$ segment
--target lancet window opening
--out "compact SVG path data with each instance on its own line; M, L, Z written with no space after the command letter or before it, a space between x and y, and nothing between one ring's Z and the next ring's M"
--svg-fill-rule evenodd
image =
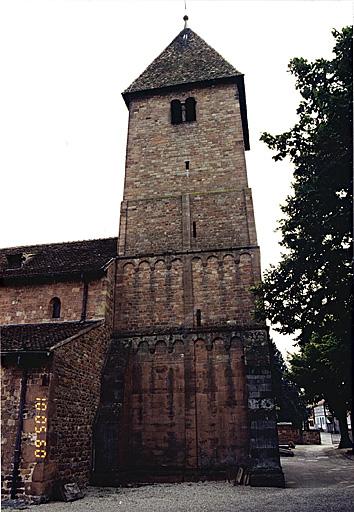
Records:
M51 316L53 319L57 319L60 318L61 312L61 302L59 298L58 297L54 297L50 302Z
M196 121L196 101L194 97L188 97L184 103L177 99L171 100L171 124L179 124L187 122L187 123Z

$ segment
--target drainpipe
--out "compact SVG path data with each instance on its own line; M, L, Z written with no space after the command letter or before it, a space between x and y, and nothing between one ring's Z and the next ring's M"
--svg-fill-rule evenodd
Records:
M87 312L88 292L88 283L86 279L85 278L84 274L82 274L83 284L83 293L82 306L81 321L85 321L86 319Z
M18 475L20 463L21 453L21 446L23 426L23 415L25 403L27 387L27 379L28 377L26 368L23 368L21 383L20 402L19 404L18 419L16 437L14 454L13 471L12 475L11 492L11 499L15 499L17 491ZM18 365L20 365L20 356L18 356Z

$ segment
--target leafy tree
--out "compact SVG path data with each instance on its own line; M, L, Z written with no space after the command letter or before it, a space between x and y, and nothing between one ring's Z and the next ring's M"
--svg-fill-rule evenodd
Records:
M277 420L281 422L291 422L296 428L302 428L303 424L307 419L307 413L305 404L298 387L296 385L289 377L288 370L281 353L277 348L274 342L272 342L271 347L272 373L273 388L275 397L277 416Z
M352 445L349 437L347 423L347 413L350 400L350 388L346 384L350 379L350 364L346 364L350 357L350 348L349 344L340 343L331 335L325 335L320 337L313 335L310 342L305 345L299 354L293 354L290 361L291 365L290 377L300 386L305 388L306 392L306 397L309 402L315 403L324 398L328 405L331 412L338 418L340 427L341 435L340 447L348 447Z
M332 31L335 41L333 60L320 59L310 62L302 58L295 58L290 61L289 70L296 78L296 88L302 97L297 111L298 121L290 131L275 136L263 132L261 139L275 152L274 161L289 159L294 166L292 192L282 209L284 216L279 224L284 250L280 264L270 267L259 290L261 308L257 311L279 326L278 331L288 334L296 333L301 354L292 359L294 370L300 368L303 381L308 392L318 396L322 395L330 404L337 416L350 404L350 360L352 289L352 220L351 216L352 190L352 27L345 27L340 31ZM310 378L305 379L305 372L309 375L323 375L321 392ZM335 380L325 378L332 370ZM331 349L324 348L330 341Z

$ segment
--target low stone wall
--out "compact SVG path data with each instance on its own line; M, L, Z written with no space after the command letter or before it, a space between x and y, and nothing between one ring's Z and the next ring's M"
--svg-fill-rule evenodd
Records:
M289 423L278 423L278 432L279 444L287 444L291 442L295 444L321 444L320 432L316 430L306 431L302 431Z
M302 440L301 431L297 428L295 427L291 424L279 424L279 422L277 426L278 428L278 434L279 444L287 444L291 442L295 444L302 444Z
M310 431L306 431L302 432L302 437L303 443L301 444L321 444L321 442L320 431L316 430L312 430Z

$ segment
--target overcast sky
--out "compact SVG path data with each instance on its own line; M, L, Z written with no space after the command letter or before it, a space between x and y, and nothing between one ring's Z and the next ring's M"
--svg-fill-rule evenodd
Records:
M122 199L128 114L121 93L171 41L183 27L184 0L45 0L1 0L0 5L0 162L1 184L0 211L0 247L109 237L118 235L119 206ZM187 0L188 25L245 75L251 150L247 154L248 176L253 195L259 244L261 248L263 270L280 258L279 237L274 231L281 214L279 206L290 191L291 167L288 163L273 163L271 151L258 140L262 132L280 133L294 125L299 97L295 90L293 77L287 72L287 63L296 56L312 59L320 57L330 58L333 45L332 30L352 23L352 3L345 1L289 1ZM276 336L277 345L284 352L291 347L289 338Z

